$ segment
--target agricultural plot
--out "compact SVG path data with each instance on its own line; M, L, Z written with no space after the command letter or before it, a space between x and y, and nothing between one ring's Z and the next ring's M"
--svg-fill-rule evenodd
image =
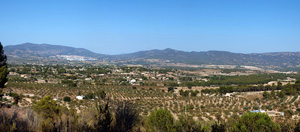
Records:
M298 74L293 75L279 74L269 74L242 76L228 76L230 77L222 76L202 77L184 70L172 69L148 69L140 67L115 67L71 66L42 66L18 65L9 67L10 71L9 80L4 93L8 93L10 88L13 93L21 95L19 106L26 107L31 106L43 97L49 95L63 105L69 108L74 107L79 112L94 105L95 93L100 90L106 91L106 96L112 103L117 102L127 102L132 103L139 112L140 115L149 115L151 111L161 108L169 110L176 120L180 115L187 114L191 116L196 120L209 121L225 121L253 110L261 109L267 111L284 112L286 117L290 117L297 118L300 112L299 105L299 98L297 94L291 94L295 93L292 88L298 85L293 85L285 87L278 86L275 94L268 90L275 88L275 86L264 86L260 83L286 78L289 76L297 78ZM85 96L86 99L80 100L75 98L79 95ZM64 101L65 97L70 97L71 101L69 102ZM268 91L267 93L273 97L265 96L264 90ZM287 93L279 93L283 87ZM254 87L252 83L259 83L260 85ZM244 85L239 87L239 83ZM288 77L291 80L295 82L292 78Z
M220 95L208 95L199 93L196 97L184 97L177 93L167 92L167 88L163 87L150 88L138 87L134 88L131 86L99 86L87 85L76 87L66 87L62 84L45 84L17 83L8 85L12 91L21 95L25 95L30 93L34 95L34 97L24 97L20 103L20 106L30 106L32 102L39 100L42 92L43 96L49 95L59 100L62 104L75 107L78 111L86 109L91 105L93 105L93 100L89 99L79 100L75 98L78 94L85 95L89 93L94 93L98 90L102 89L107 93L107 97L111 100L120 102L125 101L134 104L140 113L140 115L149 115L151 111L161 108L169 110L175 118L183 114L187 114L198 120L212 121L223 120L225 121L237 115L239 116L249 111L257 109L258 107L257 99L260 99L260 108L269 111L282 111L290 116L299 114L298 104L299 105L299 96L286 96L285 98L267 99L262 98L261 93L254 93L255 99L248 99L246 96L250 94L240 93L234 94L228 97ZM65 96L71 97L72 101L68 103L62 101Z

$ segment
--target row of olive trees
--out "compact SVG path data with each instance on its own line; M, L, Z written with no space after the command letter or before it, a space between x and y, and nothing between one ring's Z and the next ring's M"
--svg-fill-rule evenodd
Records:
M270 131L274 132L285 131L299 131L300 123L291 126L283 124L274 123L268 115L263 113L247 113L242 116L233 122L233 124L227 122L219 123L215 123L208 126L195 121L192 117L184 114L179 116L178 120L175 120L172 114L168 110L162 109L157 109L150 113L150 115L145 118L141 118L132 104L126 103L115 103L115 106L111 105L111 101L108 100L104 91L100 90L97 94L98 98L95 102L95 109L89 109L80 113L76 113L75 109L68 109L61 106L48 95L35 104L32 109L26 109L13 106L13 108L1 108L0 113L0 129L4 131L106 131L120 132L139 131L145 131L168 132L172 131L183 132L196 132L219 131L217 132L230 131L240 132L249 131ZM12 115L9 115L7 111L14 111ZM22 115L26 112L26 116Z
M240 86L236 87L228 86L227 87L221 86L220 88L214 89L203 89L202 88L201 93L212 94L223 94L235 92L243 92L260 91L266 91L277 90L281 90L283 95L293 95L297 94L298 91L300 91L300 81L298 81L294 84L289 84L282 86L283 85L273 86L268 86L270 85L264 86L263 85L257 86Z

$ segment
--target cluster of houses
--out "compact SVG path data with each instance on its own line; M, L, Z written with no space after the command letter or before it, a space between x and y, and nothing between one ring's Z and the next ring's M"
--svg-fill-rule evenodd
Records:
M38 67L32 66L31 69L30 74L21 73L16 71L10 71L10 75L14 76L18 76L25 79L29 79L37 83L61 83L62 79L54 76L53 75L60 76L64 78L69 77L76 76L76 79L69 78L69 80L76 81L78 84L83 83L88 83L92 84L101 83L105 85L118 85L125 82L126 84L133 85L141 85L147 83L155 83L156 86L164 86L164 82L173 81L179 84L181 83L181 78L187 77L193 72L188 72L184 70L171 70L163 72L154 69L138 70L142 67L128 67L129 71L125 68L115 67L109 67L110 72L100 73L83 74L89 69L84 67L74 67L70 66L60 67L55 67L47 66L48 72L53 73L54 74L45 76L45 74L39 74L44 67ZM271 81L264 85L277 85L281 81L282 85L291 84L295 83L296 79L288 77L286 79L274 81ZM192 76L192 81L202 81L206 82L210 80L207 78L203 78L199 76ZM14 68L21 72L24 68L24 67L21 66ZM58 68L63 68L66 72L61 73ZM118 81L117 78L124 78ZM210 70L204 71L206 74ZM104 83L103 79L107 80ZM219 70L214 72L220 72Z
M135 70L126 71L121 68L115 67L110 67L110 72L97 74L92 72L91 74L84 74L84 71L88 71L88 68L80 67L80 68L69 66L62 67L48 66L45 68L42 66L37 67L35 66L30 67L20 66L16 66L9 74L13 76L17 76L20 78L27 79L27 81L38 83L61 83L62 79L69 77L76 76L76 79L68 78L78 83L87 82L94 84L98 81L102 81L102 79L106 79L108 81L104 82L107 86L113 83L119 84L117 83L121 83L125 79L128 84L133 85L139 85L145 82L156 82L160 84L159 82L168 81L179 81L179 77L185 76L185 73L179 70L160 73L159 70L148 70L142 71L138 70L139 67L132 68ZM117 81L116 78L121 78L125 78L120 82ZM22 72L27 68L31 68L26 73ZM64 69L64 72L59 71L59 69ZM47 69L45 73L44 69Z

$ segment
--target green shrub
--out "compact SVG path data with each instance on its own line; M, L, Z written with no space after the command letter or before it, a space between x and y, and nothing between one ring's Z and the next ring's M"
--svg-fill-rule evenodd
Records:
M95 94L90 92L91 93L86 94L84 97L84 99L94 99L95 98Z
M200 108L203 109L206 107L202 105L201 104Z
M177 131L182 132L180 131L185 132L192 132L201 130L201 126L198 122L197 124L196 121L191 117L193 116L182 115L180 116L179 117L179 121L178 119L175 123L175 126L177 130Z
M66 102L70 102L71 100L71 98L67 96L66 97L65 96L63 100Z
M258 110L260 108L257 106L253 106L254 111L255 110Z
M168 87L168 92L174 92L174 88L172 87Z
M51 96L46 96L34 105L33 108L37 113L41 114L44 118L45 119L49 118L52 119L59 113L59 110L60 106L55 102L57 101L53 100Z
M158 109L157 111L151 112L147 119L147 125L150 130L155 131L164 131L164 132L168 131L172 131L174 128L173 124L174 122L173 116L172 115L168 110L162 109Z
M279 125L275 124L267 114L263 113L247 113L243 115L235 125L232 130L235 132L248 132L261 131L276 132L280 132L281 130Z

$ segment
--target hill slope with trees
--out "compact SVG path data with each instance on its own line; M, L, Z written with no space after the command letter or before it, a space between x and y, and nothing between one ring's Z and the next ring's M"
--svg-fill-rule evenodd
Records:
M4 49L9 57L13 58L24 58L37 57L41 58L59 55L75 55L89 57L97 58L99 60L105 60L120 63L124 62L128 64L154 64L151 62L147 61L147 59L157 59L161 61L165 61L168 63L180 63L194 65L210 64L219 65L238 65L261 66L277 67L292 68L296 68L300 66L300 52L285 52L263 53L255 53L251 54L235 53L224 51L208 51L194 52L196 51L189 52L181 51L168 48L163 50L153 50L141 51L133 53L116 55L106 55L92 52L86 49L55 45L45 44L41 44L26 43L18 45L13 45L5 46ZM98 51L101 52L101 50Z

